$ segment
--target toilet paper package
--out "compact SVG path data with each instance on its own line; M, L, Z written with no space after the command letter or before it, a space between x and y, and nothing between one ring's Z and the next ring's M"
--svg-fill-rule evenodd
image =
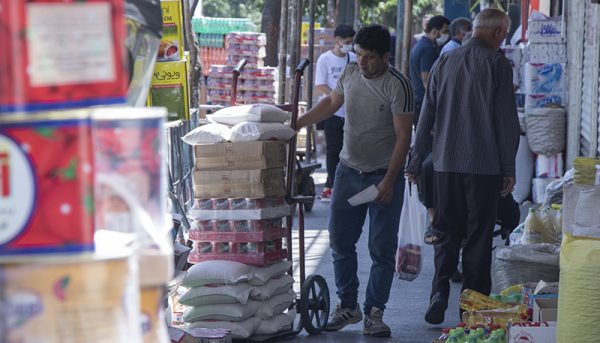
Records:
M562 43L528 43L527 48L528 61L531 63L567 63L567 55L566 44Z
M528 24L527 33L527 38L529 42L544 43L560 43L565 41L566 37L566 23L562 19L562 17L555 17L553 18L549 18L545 20L530 20Z
M562 63L527 63L525 66L524 82L525 92L528 94L563 94L565 91L565 74L566 66Z

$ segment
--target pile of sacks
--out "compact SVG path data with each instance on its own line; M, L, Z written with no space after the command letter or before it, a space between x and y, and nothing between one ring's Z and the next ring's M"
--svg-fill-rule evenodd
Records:
M254 335L268 335L291 329L296 314L295 310L288 310L296 298L293 288L294 279L286 273L291 266L291 262L284 261L265 267L255 267L236 262L217 260L198 263L189 269L181 285L185 290L178 302L186 307L183 319L189 329L198 328L222 328L231 330L232 337L238 339L247 338Z
M260 104L253 105L244 105L227 107L207 116L210 123L199 127L191 131L182 138L183 141L191 145L195 145L228 142L242 142L275 140L286 141L295 135L295 131L283 123L291 119L291 114L272 105Z

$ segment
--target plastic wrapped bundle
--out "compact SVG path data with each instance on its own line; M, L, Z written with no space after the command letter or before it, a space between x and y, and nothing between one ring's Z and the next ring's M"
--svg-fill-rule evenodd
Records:
M542 243L540 244L517 245L504 248L497 251L494 261L492 263L492 277L493 291L497 292L516 284L528 282L537 282L541 280L549 282L555 282L559 280L559 255L560 249L558 245Z

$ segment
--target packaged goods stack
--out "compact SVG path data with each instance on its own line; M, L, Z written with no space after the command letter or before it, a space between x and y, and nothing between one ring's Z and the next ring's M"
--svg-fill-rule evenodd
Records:
M538 17L534 14L529 22L527 33L528 42L524 52L523 75L523 88L525 95L525 118L527 130L527 137L529 148L536 154L534 178L532 182L532 197L534 203L543 203L546 187L553 181L563 175L563 153L566 145L565 141L566 133L566 113L564 109L566 94L566 38L565 23L562 17L549 18L545 17Z
M246 103L255 103L274 104L277 97L277 69L273 67L245 67L239 79L237 102L241 104ZM233 66L217 65L211 66L208 78L208 93L212 104L227 106L231 103L231 84L232 80Z
M226 36L227 65L214 65L210 67L207 84L209 98L212 104L227 105L231 104L231 87L233 68L240 60L245 59L247 64L240 76L240 82L238 86L237 104L254 104L258 103L271 104L275 103L277 96L277 69L273 67L263 67L263 60L265 53L266 37L264 33L232 32Z
M215 123L198 127L183 138L189 144L194 145L195 158L194 185L195 203L189 214L193 222L188 236L194 243L188 261L194 265L189 271L182 285L188 288L178 302L188 307L182 319L191 327L222 327L232 329L233 337L244 338L257 333L273 333L289 327L294 314L282 314L291 304L295 296L292 291L293 279L284 274L290 266L282 239L286 236L286 230L283 226L283 218L290 214L290 207L283 198L286 193L284 171L286 163L286 143L294 134L293 130L284 124L290 117L289 113L270 105L242 105L223 109L209 116L209 120Z
M112 342L169 342L160 304L162 289L172 276L172 249L168 235L164 188L162 124L166 115L164 109L125 108L128 76L124 64L125 49L124 0L108 0L89 2L67 3L63 1L26 2L0 1L1 42L14 53L0 55L0 214L0 328L0 342L91 342L100 339ZM21 33L28 31L27 40Z
M210 66L215 65L222 65L227 63L228 53L226 45L226 35L232 32L256 32L256 27L249 19L243 18L226 18L201 17L192 19L192 28L197 35L200 48L200 57L205 76L208 76Z
M520 101L519 118L522 134L517 155L517 181L513 196L519 204L528 199L531 193L534 204L543 204L546 187L552 182L563 175L563 152L565 148L566 126L566 113L564 109L566 94L566 40L565 24L562 17L549 18L535 11L530 17L527 33L527 43L516 46L503 46L504 55L509 59L513 68L513 83L517 88Z
M169 120L190 120L189 107L190 89L188 83L188 76L189 64L188 57L184 55L183 25L182 6L181 0L160 0L163 17L163 37L160 43L155 67L151 83L150 93L148 97L148 106L167 107Z

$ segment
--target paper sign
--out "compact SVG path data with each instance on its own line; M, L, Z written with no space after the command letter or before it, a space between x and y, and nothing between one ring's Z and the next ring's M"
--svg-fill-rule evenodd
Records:
M352 197L347 201L353 206L356 206L370 202L374 201L378 195L378 190L376 186L372 185Z

